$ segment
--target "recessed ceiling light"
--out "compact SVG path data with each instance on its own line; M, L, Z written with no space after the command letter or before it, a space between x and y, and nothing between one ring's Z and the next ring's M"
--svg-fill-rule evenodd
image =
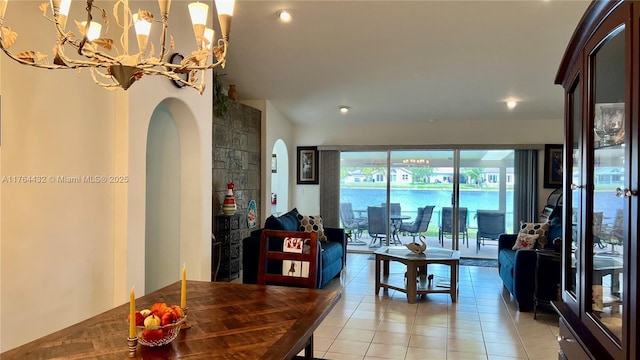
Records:
M287 10L282 10L278 12L278 16L281 21L287 23L291 21L292 19L292 13Z
M343 114L347 114L349 112L350 108L347 106L341 106L339 109L340 113Z
M514 109L517 105L517 101L513 100L509 100L508 102L507 100L507 107L510 109Z

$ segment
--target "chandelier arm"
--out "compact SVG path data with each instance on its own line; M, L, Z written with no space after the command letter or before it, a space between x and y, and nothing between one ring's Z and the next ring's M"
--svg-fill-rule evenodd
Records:
M174 70L184 69L197 70L208 70L212 69L221 65L226 61L227 49L227 42L221 39L220 39L223 43L223 51L222 55L221 60L216 61L208 65L204 62L203 65L188 64L190 65L174 64L168 62L160 61L153 61L153 59L147 59L141 62L140 65L157 67L161 67L168 68Z
M160 59L164 59L166 53L168 55L166 48L166 37L168 30L168 15L164 14L162 14L162 22L161 43L161 52L159 57Z
M85 26L85 32L83 37L79 45L78 52L79 55L83 55L82 50L87 40L88 40L87 35L91 24L92 18L91 10L93 5L93 0L87 0L87 5L86 9L87 13L87 20Z
M79 67L103 67L105 68L112 65L118 65L121 63L114 58L108 55L101 52L93 51L89 53L89 50L83 49L81 55L91 60L82 60L71 58L66 55L62 46L58 46L58 54L61 59L70 67L74 68Z
M189 80L185 80L177 75L176 73L169 71L162 71L155 68L145 68L142 72L146 75L162 75L167 77L188 87L194 88L195 89L202 93L204 89L204 83L200 85L201 86L197 85L192 81L190 76Z
M114 91L121 87L116 81L115 83L113 79L110 75L104 74L98 71L94 68L93 67L90 71L92 78L94 81L94 83L102 87L110 90L114 90ZM110 79L113 82L109 83L106 83L101 81L96 77L96 73L102 77Z
M132 19L132 13L128 5L128 2L122 0L118 0L113 8L113 16L116 21L116 25L122 29L122 34L120 37L120 43L125 55L128 55L129 51L128 46L128 38L129 31L133 24L128 21L122 23L118 15L117 11L118 5L122 5L123 19Z
M93 67L96 65L92 63L79 63L72 65L63 65L51 64L47 62L46 63L31 61L20 58L16 56L0 44L0 49L8 56L15 61L21 64L39 68L50 69L75 69L89 67Z

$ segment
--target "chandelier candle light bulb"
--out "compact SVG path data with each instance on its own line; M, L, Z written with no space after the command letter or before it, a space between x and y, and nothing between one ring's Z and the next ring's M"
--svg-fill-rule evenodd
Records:
M213 42L213 41L215 34L214 30L209 28L206 28L204 32L204 40L206 41L203 41L202 48L209 50L211 49Z
M204 35L206 27L208 10L208 5L201 3L197 2L195 3L191 3L188 5L191 18L193 26L196 43L201 50L204 39Z
M137 36L139 50L141 54L145 54L147 46L149 36L151 28L151 22L138 14L133 14L133 20Z
M58 21L62 29L65 29L69 11L71 3L71 0L51 0L51 6L53 14L57 13L59 17ZM1 16L4 17L4 14Z
M12 46L20 43L17 33L4 25L6 12L9 0L0 0L0 49L11 59L23 65L48 69L88 69L95 83L107 89L114 90L121 88L125 90L145 75L162 75L174 81L198 90L200 94L204 93L206 76L197 72L213 69L218 66L225 68L230 27L235 0L216 0L216 7L220 24L222 38L215 41L213 31L207 30L208 4L195 2L188 5L195 35L196 45L195 50L185 57L180 64L171 63L171 55L167 49L174 50L174 38L168 31L169 16L171 0L158 0L160 19L154 22L161 22L160 39L158 44L151 43L149 51L147 49L154 19L153 12L139 9L135 14L131 11L128 0L112 0L114 21L108 19L108 11L93 5L93 0L86 0L86 22L76 21L79 34L65 29L72 0L49 0L50 7L45 4L40 5L39 9L49 21L53 22L57 37L52 56L33 50L14 53L9 50ZM138 42L138 52L130 55L128 43L131 26L135 31ZM113 24L122 32L112 39L99 34L102 26L109 30L108 24ZM208 57L215 57L214 61L208 64ZM102 17L103 25L97 22ZM191 74L186 79L183 74ZM158 55L156 48L161 49Z

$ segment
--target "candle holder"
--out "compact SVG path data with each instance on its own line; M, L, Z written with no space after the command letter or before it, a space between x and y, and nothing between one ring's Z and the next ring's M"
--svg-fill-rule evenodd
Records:
M188 307L186 306L182 309L184 314L185 319L183 323L181 325L181 329L187 329L191 328L191 326L188 322L188 318L187 315L188 311Z
M138 341L138 337L133 337L135 338L127 338L128 350L128 358L136 358L136 354Z

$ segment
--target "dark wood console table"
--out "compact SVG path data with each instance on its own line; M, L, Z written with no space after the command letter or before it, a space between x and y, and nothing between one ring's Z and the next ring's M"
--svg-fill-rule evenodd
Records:
M137 350L138 359L179 359L183 358L198 359L291 359L304 348L307 340L340 298L341 294L337 291L213 282L187 281L188 322L192 328L180 331L178 338L168 345L154 348L138 345ZM126 303L113 309L9 351L0 354L2 360L63 358L68 359L126 359L128 352L127 344L129 303ZM180 281L135 300L137 309L149 308L154 302L165 302L169 304L180 304Z

